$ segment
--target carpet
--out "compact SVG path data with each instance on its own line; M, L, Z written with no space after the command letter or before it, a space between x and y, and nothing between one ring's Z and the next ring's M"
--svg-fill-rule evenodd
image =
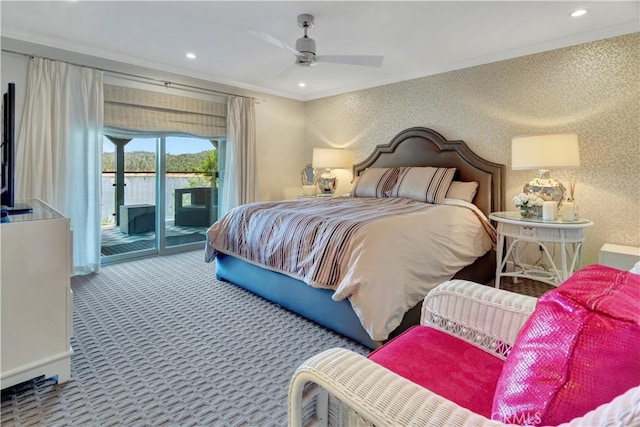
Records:
M2 391L1 426L201 426L205 425L254 426L286 425L288 383L296 367L312 355L331 347L345 347L366 355L367 349L314 323L283 309L233 285L215 280L215 265L205 263L202 250L173 255L143 259L104 267L99 274L72 278L74 294L74 332L71 382L55 385L52 380L34 380Z
M501 277L500 289L535 297L539 297L547 291L555 288L555 286L529 279L523 278L518 278L517 283L514 282L512 277ZM494 286L494 282L493 280L486 285Z
M215 265L204 263L202 250L173 255L149 258L105 266L99 274L72 278L71 283L74 294L74 330L71 381L57 385L50 379L36 379L2 391L1 422L3 427L16 426L280 426L286 425L288 383L295 368L312 355L333 347L343 347L367 355L369 349L235 286L215 279ZM518 285L504 284L503 288L539 293L546 285L520 281Z

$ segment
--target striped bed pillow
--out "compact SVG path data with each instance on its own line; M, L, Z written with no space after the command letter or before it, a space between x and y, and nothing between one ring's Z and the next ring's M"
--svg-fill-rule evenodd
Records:
M351 192L351 197L363 197L384 198L389 191L393 188L400 173L400 168L368 168L363 174L356 178L355 184Z
M435 204L441 203L445 197L452 181L456 170L455 168L417 167L407 167L400 172L395 185L389 194L389 197L396 197L407 198L428 203Z

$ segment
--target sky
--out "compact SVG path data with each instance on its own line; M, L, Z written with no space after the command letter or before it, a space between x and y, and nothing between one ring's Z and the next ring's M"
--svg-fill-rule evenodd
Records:
M209 140L203 139L183 137L166 137L166 150L167 154L178 154L197 153L213 149L214 147ZM136 138L129 142L125 147L125 152L138 151L144 151L155 152L156 142L156 138ZM115 152L115 146L105 137L103 140L103 152Z

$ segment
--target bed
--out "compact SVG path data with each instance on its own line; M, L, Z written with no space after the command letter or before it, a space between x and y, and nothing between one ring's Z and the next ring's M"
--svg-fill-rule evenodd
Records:
M419 321L421 302L428 290L442 281L457 278L483 283L491 279L495 272L495 254L492 249L490 224L482 217L504 208L504 166L482 159L462 141L449 141L434 130L416 127L402 131L387 144L377 146L367 159L353 166L353 176L363 181L380 171L390 176L394 172L393 191L386 190L377 197L336 197L329 200L304 200L273 202L260 202L236 208L215 223L207 233L206 261L216 261L216 278L240 286L298 314L350 338L370 348L374 348ZM327 267L314 267L304 264L289 271L282 266L290 263L288 256L305 245L276 247L271 234L289 215L307 228L307 218L319 217L312 240L319 242L323 259L328 251L328 240L343 242L335 251L341 253L345 246L354 249ZM442 181L452 180L460 184L477 183L473 204L450 199L449 183L438 190L439 203L420 203L403 194L403 185L410 180L410 173L425 172L447 175ZM407 227L432 222L434 217L453 225L445 232L454 233L463 224L474 222L473 230L452 239L428 230L407 233ZM262 241L250 249L250 236L239 237L240 221L258 223L256 211L265 216L262 232L252 231ZM365 218L364 222L345 223L333 220L337 209ZM376 214L359 214L360 204L375 206ZM448 253L446 261L436 261L433 252ZM268 258L276 258L281 264L266 266L263 262ZM415 242L393 238L399 229L404 239L419 239ZM337 229L345 229L350 236L343 239ZM356 182L352 196L363 186ZM297 211L305 209L313 214L305 216ZM431 181L441 180L440 175L431 175ZM288 233L295 226L283 226ZM436 246L455 243L456 247ZM324 234L330 237L323 241L319 236ZM311 256L297 256L305 260ZM397 245L387 247L396 240Z

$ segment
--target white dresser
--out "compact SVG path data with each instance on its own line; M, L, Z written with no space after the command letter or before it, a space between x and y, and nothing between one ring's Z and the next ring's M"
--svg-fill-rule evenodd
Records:
M1 286L0 303L1 330L0 389L41 376L52 377L56 375L59 383L70 379L70 358L73 352L70 343L72 324L72 292L70 288L71 259L71 233L69 220L53 209L39 200L26 200L33 208L33 213L9 216L10 222L0 224L0 276Z

